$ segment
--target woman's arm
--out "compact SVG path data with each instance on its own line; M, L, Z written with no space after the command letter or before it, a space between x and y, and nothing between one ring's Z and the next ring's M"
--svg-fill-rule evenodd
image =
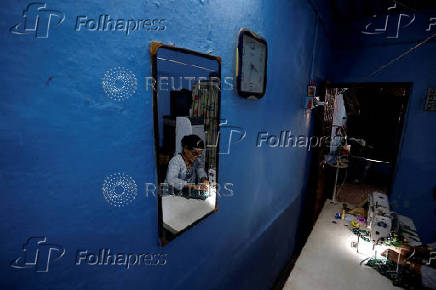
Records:
M392 250L388 250L381 254L386 257L390 260L404 267L408 268L419 276L421 277L421 281L423 286L430 289L436 289L436 269L424 265L407 262L407 256L402 253L398 253ZM409 249L413 249L410 246ZM407 249L404 250L407 252Z
M182 165L177 157L173 157L170 161L168 166L166 178L166 182L177 190L181 190L186 186L187 182L188 181L179 178L179 174L181 171L183 164Z
M203 188L199 185L197 185L192 183L188 183L186 180L179 178L179 174L184 166L184 161L176 157L175 157L170 160L167 171L166 182L171 186L180 191L184 188L196 190L199 190Z
M198 179L203 183L208 183L208 176L204 168L205 166L205 161L204 152L194 163L196 168L197 174Z

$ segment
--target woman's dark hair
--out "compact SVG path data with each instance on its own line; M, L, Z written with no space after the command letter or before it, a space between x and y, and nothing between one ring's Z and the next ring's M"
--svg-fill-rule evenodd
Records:
M202 139L198 136L194 134L190 135L187 135L182 138L181 143L182 147L186 147L185 146L190 150L194 149L195 148L204 149L204 143Z

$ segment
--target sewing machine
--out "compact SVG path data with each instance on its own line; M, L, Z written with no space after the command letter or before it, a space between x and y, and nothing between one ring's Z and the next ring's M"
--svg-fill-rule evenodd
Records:
M368 211L368 226L370 230L370 238L373 243L384 242L389 235L392 229L393 224L393 220L390 209L389 205L389 201L387 195L383 193L377 192L372 192L368 197L369 206Z

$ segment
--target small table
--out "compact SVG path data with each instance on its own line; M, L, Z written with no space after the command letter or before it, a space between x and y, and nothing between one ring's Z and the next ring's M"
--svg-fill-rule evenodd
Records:
M348 168L348 158L342 158L339 156L338 155L337 160L335 163L327 162L328 165L332 167L336 168L335 180L333 193L332 202L335 203L336 203L337 183L339 168L340 169Z
M163 224L164 228L170 231L171 233L176 234L211 212L215 210L216 200L216 188L210 187L210 195L206 200L194 199L190 199L180 196L170 195L162 197L162 204Z

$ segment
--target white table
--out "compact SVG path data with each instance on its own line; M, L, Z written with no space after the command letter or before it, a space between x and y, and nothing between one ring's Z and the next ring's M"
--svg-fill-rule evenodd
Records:
M170 195L162 197L162 204L163 224L164 228L175 234L181 231L206 215L215 210L216 200L216 188L210 188L210 195L206 200L196 199L190 199L180 196Z
M284 290L305 290L312 289L335 290L400 290L400 288L393 286L392 282L370 267L360 265L360 262L368 256L363 253L356 253L355 249L351 247L351 242L357 241L357 237L346 227L344 226L347 222L335 219L335 214L342 211L342 204L326 201L323 209L303 249L285 285Z

